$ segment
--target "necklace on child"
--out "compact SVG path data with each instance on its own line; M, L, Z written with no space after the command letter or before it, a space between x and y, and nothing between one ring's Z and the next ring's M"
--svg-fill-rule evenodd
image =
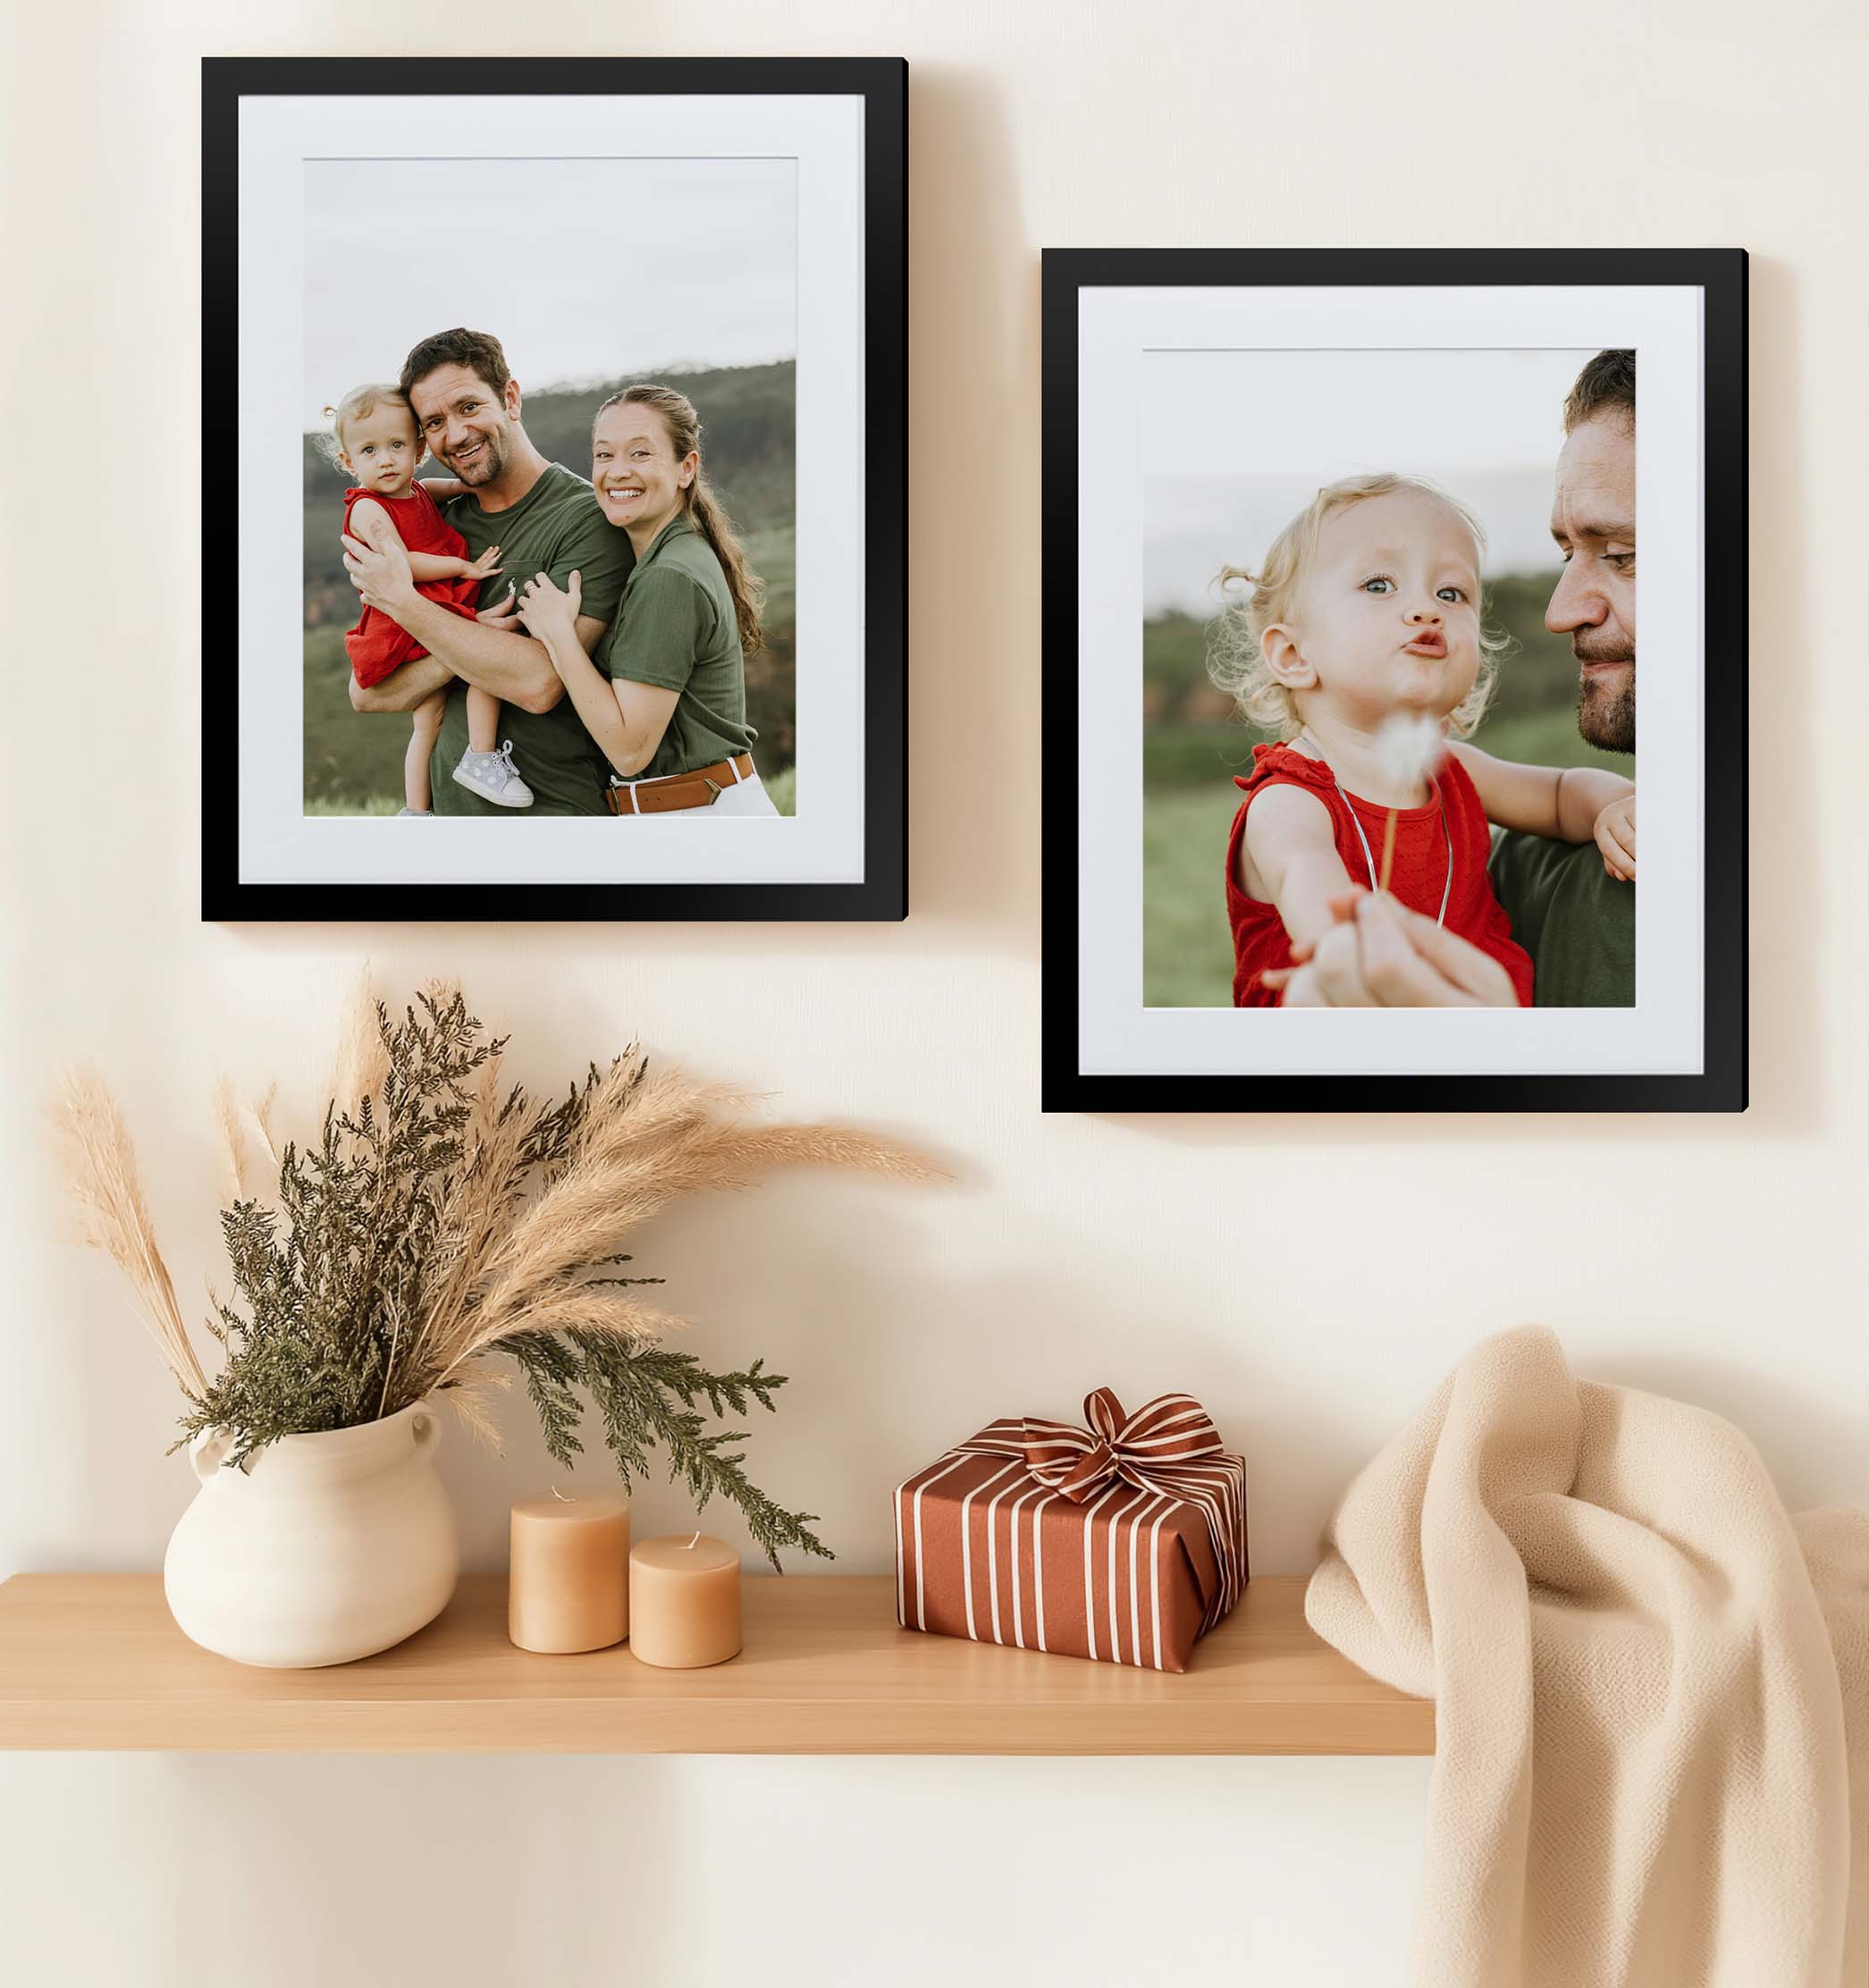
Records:
M1371 847L1353 804L1344 792L1320 746L1306 730L1300 733L1298 742L1309 744L1330 777L1357 835L1366 859L1372 893L1378 889L1377 870ZM1439 811L1448 859L1443 895L1435 922L1443 928L1450 899L1453 858L1445 801L1435 780L1429 775L1430 784L1440 804Z

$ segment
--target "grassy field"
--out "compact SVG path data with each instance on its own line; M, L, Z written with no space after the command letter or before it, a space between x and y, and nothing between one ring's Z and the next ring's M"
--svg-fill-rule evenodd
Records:
M1233 776L1249 770L1256 733L1220 715L1205 672L1205 630L1188 617L1165 615L1145 628L1143 678L1156 717L1144 729L1144 1001L1150 1007L1225 1007L1231 1004L1233 954L1225 902L1225 855L1229 828L1241 798ZM1520 645L1503 666L1495 701L1473 743L1505 759L1546 765L1601 764L1631 775L1629 760L1593 752L1577 732L1574 712L1578 670L1567 640L1552 636L1542 627L1542 611L1556 575L1510 576L1492 590L1491 616L1506 626Z
M408 720L399 715L356 713L349 703L349 669L341 627L326 623L304 634L304 812L308 815L394 813L402 800L403 758L408 735ZM766 619L770 636L769 649L747 665L748 713L760 735L754 755L769 788L790 770L794 752L790 719L794 702L795 534L790 525L747 536L747 550L753 567L769 583Z
M303 811L307 818L336 818L394 817L400 811L400 800L391 797L381 797L364 802L335 803L322 801L307 801Z
M349 669L340 629L325 627L305 635L304 704L305 771L304 813L308 817L393 816L402 804L403 759L408 736L409 720L396 714L358 714L349 704ZM796 812L796 768L788 764L771 776L766 772L764 746L756 748L763 780L782 815ZM789 604L789 565L786 571L787 601Z

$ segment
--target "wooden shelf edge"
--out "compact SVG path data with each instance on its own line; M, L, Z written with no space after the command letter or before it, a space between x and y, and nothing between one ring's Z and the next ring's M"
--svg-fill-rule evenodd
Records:
M620 1648L577 1657L536 1657L514 1649L504 1637L504 1579L469 1576L442 1618L406 1644L357 1664L316 1671L268 1672L235 1665L189 1644L168 1616L157 1576L23 1575L0 1585L0 1748L23 1750L989 1756L1432 1755L1434 1707L1370 1680L1314 1636L1302 1619L1302 1579L1257 1579L1235 1614L1200 1644L1190 1670L1179 1677L921 1635L897 1626L893 1579L854 1575L748 1579L745 1653L734 1663L702 1672L654 1672Z

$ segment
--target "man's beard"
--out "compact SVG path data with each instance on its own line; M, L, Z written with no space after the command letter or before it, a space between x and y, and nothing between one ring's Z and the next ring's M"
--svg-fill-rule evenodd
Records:
M1579 730L1585 742L1602 750L1633 755L1636 750L1635 651L1621 642L1590 643L1574 636L1572 648L1579 663L1627 663L1629 673L1612 685L1584 676L1579 680L1577 712Z
M490 434L484 436L483 452L478 461L467 470L458 468L452 461L445 459L446 465L460 482L471 488L483 485L495 479L503 470L509 453L506 436L497 434Z

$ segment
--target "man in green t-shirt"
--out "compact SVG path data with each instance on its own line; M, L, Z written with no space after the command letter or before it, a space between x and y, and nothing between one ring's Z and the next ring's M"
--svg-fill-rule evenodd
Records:
M1636 744L1636 355L1631 350L1601 351L1584 367L1566 400L1551 526L1565 567L1546 611L1546 627L1570 638L1579 668L1578 720L1582 738L1603 751L1633 754ZM1611 878L1595 842L1574 845L1508 832L1496 838L1491 874L1516 939L1532 956L1536 970L1534 1000L1538 1007L1631 1007L1636 1001L1635 884ZM1503 968L1470 944L1380 897L1357 899L1358 956L1334 968L1329 985L1314 977L1287 998L1338 1006L1511 1006L1516 998Z
M568 699L543 645L512 626L513 585L543 570L562 587L574 569L582 575L582 610L575 625L579 644L592 653L614 615L634 557L627 535L602 516L589 482L539 452L520 423L521 399L497 339L457 328L423 341L408 356L400 383L431 454L464 488L442 504L443 514L476 556L497 544L501 571L483 583L480 618L472 622L419 595L400 545L381 552L347 537L346 566L364 602L390 616L428 650L367 691L351 680L351 703L359 711L408 712L439 687L448 689L444 717L429 770L436 814L518 813L485 799L451 777L468 743L465 691L471 683L501 700L501 730L534 797L528 816L602 814L609 767Z

